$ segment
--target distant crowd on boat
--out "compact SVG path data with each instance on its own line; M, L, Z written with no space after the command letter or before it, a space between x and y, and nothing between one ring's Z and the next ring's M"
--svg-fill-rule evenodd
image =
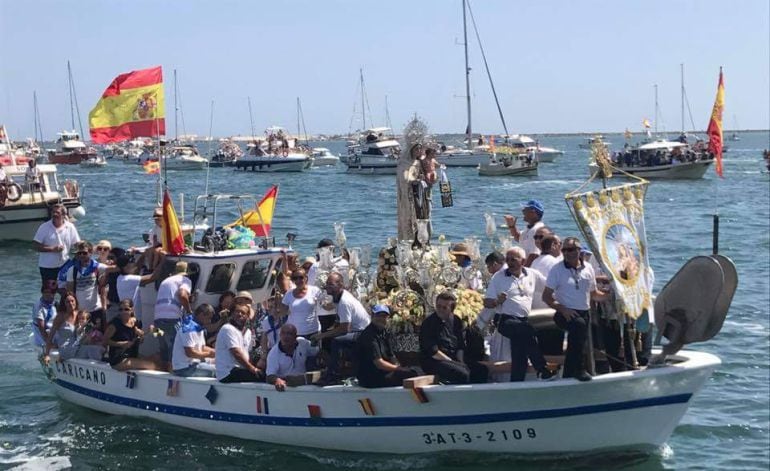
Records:
M424 318L419 326L418 359L411 363L400 363L390 325L394 308L383 303L368 307L351 292L349 252L341 250L323 284L318 279L320 255L299 260L298 254L286 252L270 298L256 304L248 291L222 293L217 306L203 303L193 309L196 275L184 261L167 262L160 241L160 209L153 213L156 224L142 249L121 249L103 240L94 245L81 239L62 206L54 207L51 220L41 225L34 238L42 281L41 296L33 309L32 326L36 345L42 349L42 360L48 363L51 350L59 350L58 362L72 357L107 361L117 370L154 369L182 376L209 376L224 382L270 382L279 390L309 382L308 371L324 371L309 379L319 386L335 384L354 376L362 387L400 386L404 379L427 374L444 384L484 383L491 381L524 381L528 372L541 380L555 379L561 367L563 377L589 381L592 373L635 369L645 364L652 343L623 322L613 307L608 280L576 237L560 238L543 223L544 206L534 199L522 206L526 229L518 230L515 216L505 217L510 233L519 244L503 253L493 252L484 259L489 279L471 265L471 255L466 243L455 244L450 251L462 274L460 285L483 293L483 306L470 324L455 313L459 298L449 290L437 294L434 312ZM158 287L152 326L141 326L141 286L152 283ZM560 331L538 331L528 318L533 309L554 308L553 320ZM589 328L595 332L593 342L607 356L593 360L585 351ZM140 356L140 346L148 334L157 340L160 352ZM324 238L316 247L319 252L335 250L333 241ZM565 332L569 333L565 357L555 363L545 359L561 355Z
M695 145L691 146L686 145L686 142L667 142L653 143L632 149L627 143L622 151L614 152L612 155L613 164L620 167L648 167L666 165L672 165L702 161L709 161L714 159L714 155L708 151L703 141L698 140Z

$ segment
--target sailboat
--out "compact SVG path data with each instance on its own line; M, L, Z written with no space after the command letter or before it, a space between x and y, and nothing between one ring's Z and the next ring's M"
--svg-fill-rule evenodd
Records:
M208 167L208 160L201 156L197 148L193 142L182 142L178 133L178 120L181 107L178 95L177 73L174 69L174 94L175 116L175 138L172 144L166 148L165 152L161 151L162 165L166 170L200 170ZM183 126L183 132L186 134L184 127L184 119L182 116Z
M347 166L347 173L374 175L396 175L397 163L401 150L400 145L393 135L390 127L378 127L366 128L366 112L367 102L363 72L360 68L360 79L362 118L362 127L363 131L356 142L348 146L348 154L344 161Z
M733 131L730 136L730 140L733 141L740 141L740 138L737 133L738 125L736 116L734 113L733 118L733 123L734 123L733 127Z
M48 156L49 163L56 164L78 164L84 160L95 158L97 154L96 150L92 147L87 146L82 140L83 131L71 68L70 61L67 61L69 97L70 101L71 123L72 131L67 130L57 133L56 149L49 151ZM75 129L75 114L77 112L80 135Z

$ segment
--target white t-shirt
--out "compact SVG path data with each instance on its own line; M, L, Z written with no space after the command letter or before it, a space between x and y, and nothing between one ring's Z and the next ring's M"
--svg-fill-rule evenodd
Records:
M252 338L251 331L247 329L244 334L229 322L221 327L216 337L215 358L216 376L217 380L221 380L227 376L234 367L244 367L235 358L229 349L236 347L242 349L243 353L248 356Z
M154 223L152 230L150 231L149 242L150 247L154 247L158 245L162 244L162 227Z
M169 277L162 282L158 289L157 297L154 314L156 319L177 319L181 318L182 312L182 306L178 295L179 289L184 289L191 294L191 280L185 275L180 273Z
M292 290L287 292L281 302L289 308L289 315L286 323L294 325L301 336L305 336L319 332L321 327L315 311L316 302L322 293L317 286L308 285L306 294L301 298L295 298Z
M39 226L33 240L45 246L53 246L62 245L65 249L61 252L40 252L38 266L44 268L60 268L67 260L71 247L81 240L77 230L73 224L66 220L58 229L54 226L52 221L49 220Z
M306 364L307 358L318 354L319 348L311 346L311 342L302 337L297 337L297 345L292 355L288 355L282 351L279 343L271 348L267 357L266 368L266 376L274 375L283 378L292 375L303 375L306 371Z
M4 169L2 168L0 168L0 182L2 182L6 180L7 179L7 175Z
M526 318L530 313L532 306L533 296L538 286L542 287L545 283L545 278L539 271L523 268L521 275L517 277L511 273L508 277L505 270L498 271L490 280L485 296L485 298L497 300L498 295L502 293L506 293L506 299L503 304L496 307L496 313L509 315L521 318Z
M370 324L370 317L363 305L347 290L343 290L339 303L337 303L337 311L340 323L350 323L350 332L359 332L365 329Z
M550 271L546 281L546 286L553 290L556 301L569 309L586 310L590 309L590 293L596 290L596 282L593 268L589 265L581 265L581 269L567 268L563 262L555 265Z
M178 370L186 368L195 363L199 363L200 359L194 359L187 356L185 351L185 347L189 347L200 352L205 344L205 331L198 331L184 332L180 329L175 337L172 353L172 366L173 370Z
M520 246L524 249L528 257L532 253L539 255L540 251L535 244L534 236L539 228L543 227L545 225L542 221L538 221L530 228L528 227L521 231L519 242Z
M461 277L458 283L458 287L470 289L475 290L479 290L483 288L483 281L481 272L479 270L475 270L472 265L466 267L462 267L461 272Z
M34 305L32 318L34 343L38 346L43 347L45 344L42 334L38 328L37 321L43 321L47 331L50 331L54 320L57 314L55 303L52 303L48 308L44 305L42 300L38 300Z
M134 300L141 280L141 276L129 274L127 275L122 274L118 276L116 285L118 297L120 301L127 299Z
M36 183L40 181L41 172L38 167L27 167L25 174L25 180L28 182Z
M551 268L562 260L562 256L555 257L550 254L540 254L531 264L530 268L534 269L540 272L543 276L547 277L549 272Z
M70 267L67 271L66 276L66 283L74 282L76 297L78 301L79 308L91 312L103 308L99 292L98 279L108 267L104 264L98 263L97 268L93 270L90 274L84 275L80 268L77 266ZM73 276L78 269L77 277Z

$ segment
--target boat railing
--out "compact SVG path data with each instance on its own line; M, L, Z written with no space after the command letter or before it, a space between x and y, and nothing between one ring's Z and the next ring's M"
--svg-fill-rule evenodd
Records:
M258 200L256 196L252 195L243 195L211 194L209 195L200 195L196 198L193 212L192 231L193 242L196 238L197 232L201 230L205 232L201 238L202 241L207 238L211 240L217 239L217 235L223 231L224 227L220 225L220 217L223 212L222 205L234 206L238 213L238 217L243 220L245 213L253 210L258 212ZM206 250L215 252L220 250L219 244L202 244L206 247L200 247ZM261 246L267 248L270 244L269 239L264 239Z

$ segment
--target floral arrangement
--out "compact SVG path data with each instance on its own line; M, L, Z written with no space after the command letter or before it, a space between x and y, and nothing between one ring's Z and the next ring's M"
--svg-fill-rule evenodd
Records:
M461 288L454 291L457 298L457 305L454 313L469 325L474 322L477 316L483 308L483 295L479 292L474 290Z

